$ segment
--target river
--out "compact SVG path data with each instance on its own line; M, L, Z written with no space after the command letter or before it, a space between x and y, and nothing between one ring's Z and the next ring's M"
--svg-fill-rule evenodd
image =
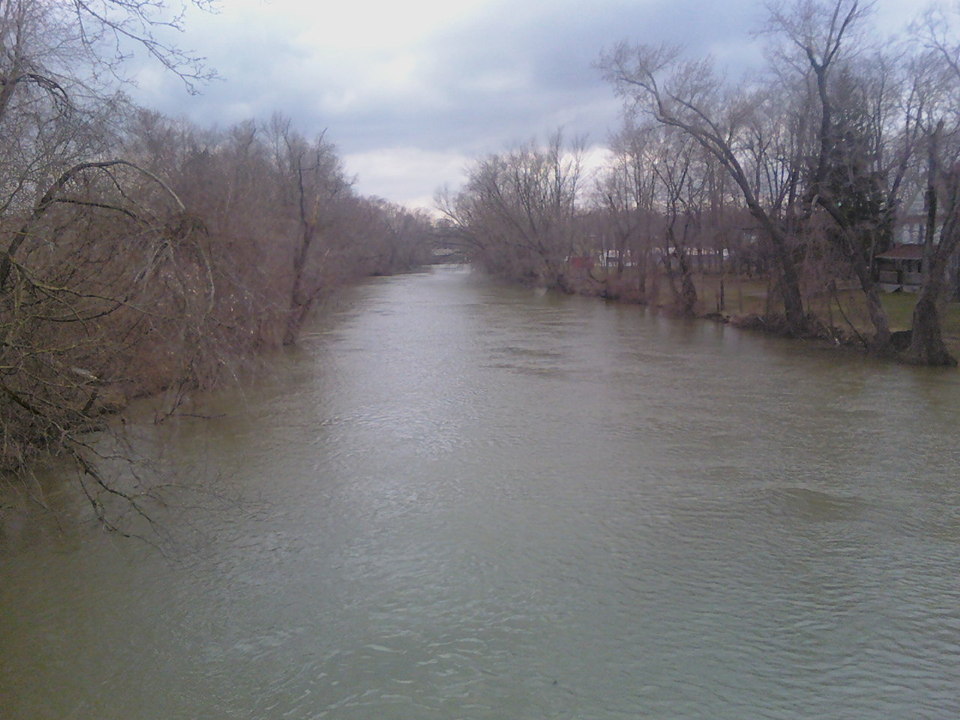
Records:
M670 320L637 308L498 285L459 268L370 281L358 288L260 383L209 398L206 420L187 417L158 426L142 421L137 437L190 483L217 488L214 500L177 492L155 518L164 528L164 548L106 533L66 512L56 533L9 520L0 539L0 716L5 720L315 718L370 720L495 719L960 718L960 373L903 367L703 322Z

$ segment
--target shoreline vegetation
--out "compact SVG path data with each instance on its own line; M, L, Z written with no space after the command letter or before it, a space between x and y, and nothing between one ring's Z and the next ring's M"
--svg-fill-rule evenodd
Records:
M768 282L762 278L723 276L716 274L696 273L693 278L698 300L690 317L725 324L770 335L785 335L784 327L769 315ZM826 343L835 346L863 349L870 331L869 313L855 288L821 293L808 299L807 304L822 321L798 340ZM635 273L605 269L575 276L566 283L566 292L626 304L636 304L677 316L677 308L669 290L666 275L658 279L656 299L643 299L637 291L638 279ZM882 303L890 321L891 332L899 346L893 348L892 358L897 360L896 351L907 347L911 321L917 298L912 293L896 292L882 295ZM943 341L952 355L960 357L960 302L952 301L942 306Z
M462 189L437 194L437 216L358 194L331 138L306 136L281 114L213 129L137 107L124 92L130 47L146 54L193 92L217 74L201 58L163 40L177 27L185 3L209 9L209 0L102 1L108 13L96 13L88 3L11 0L0 4L0 445L0 474L24 481L37 457L64 456L76 471L77 485L105 527L121 530L111 519L117 502L134 516L149 517L141 491L104 478L100 464L134 459L123 451L105 451L88 438L134 397L160 397L159 424L179 411L190 393L233 381L268 350L295 344L304 323L324 298L363 277L401 272L429 263L445 248L496 277L667 309L682 317L707 317L796 338L819 338L918 365L955 367L960 350L956 300L960 291L960 46L953 33L960 9L933 9L920 16L902 41L877 44L868 5L855 0L798 0L768 10L765 68L735 84L725 82L709 60L687 57L681 48L618 43L600 54L598 69L624 107L601 167L586 171L585 140L566 141L562 133L472 162ZM892 279L917 294L884 294Z
M765 43L763 67L731 84L708 58L690 58L682 48L620 42L601 53L596 67L623 103L621 128L611 138L606 159L595 173L587 172L585 142L555 133L546 144L532 143L473 162L462 190L438 194L442 234L449 244L465 248L472 261L492 274L567 292L583 292L668 308L677 315L725 317L730 300L724 282L747 277L762 284L761 303L736 322L795 338L822 338L838 344L858 344L872 355L924 366L957 366L956 317L949 303L960 297L960 82L960 45L953 31L960 21L960 7L936 7L920 15L901 38L879 43L869 4L853 0L799 0L770 8L760 34ZM914 292L912 303L885 294L891 288Z
M159 423L178 411L190 393L234 381L269 350L296 343L305 320L327 296L363 277L404 271L427 262L433 224L430 214L358 194L333 142L323 134L308 138L281 114L224 128L203 127L134 105L125 94L124 69L134 47L182 80L188 93L216 75L198 58L166 42L158 30L176 29L179 3L104 1L102 14L87 3L11 0L0 4L0 471L37 505L46 506L40 484L28 481L37 459L60 457L75 471L76 484L106 528L117 529L118 504L127 516L148 519L149 490L139 486L139 479L109 480L100 468L134 459L119 437L101 441L94 438L115 423L106 422L135 398L156 397L162 405L154 420Z

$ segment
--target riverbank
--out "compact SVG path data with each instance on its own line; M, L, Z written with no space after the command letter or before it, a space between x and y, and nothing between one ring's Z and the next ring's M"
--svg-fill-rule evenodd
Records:
M770 314L768 306L769 285L766 279L714 273L695 273L692 279L698 295L693 317L726 323L763 332L776 332L776 328L762 320ZM862 293L852 288L839 288L833 292L806 293L805 300L809 312L818 319L819 327L807 340L822 341L844 346L863 345L872 332L872 326ZM572 279L570 289L577 294L599 297L611 301L643 305L669 313L676 312L674 299L667 276L647 277L643 293L636 272L626 267L619 275L615 269L597 269ZM910 332L916 295L899 292L882 295L882 300L893 334ZM943 338L953 357L960 357L960 302L949 302L943 313Z

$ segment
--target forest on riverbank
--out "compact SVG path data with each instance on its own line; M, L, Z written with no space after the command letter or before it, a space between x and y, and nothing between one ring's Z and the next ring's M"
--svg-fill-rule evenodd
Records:
M0 470L20 474L40 453L64 453L75 460L88 498L110 491L99 476L84 433L102 426L102 419L138 396L163 395L161 418L176 409L186 393L233 378L259 353L295 342L306 317L325 296L360 277L406 270L423 263L432 222L428 215L356 193L330 137L307 138L282 116L211 130L134 105L125 94L127 60L134 50L182 79L185 92L193 92L215 73L199 58L164 41L159 31L178 26L177 8L160 1L48 2L41 0L0 0L0 395Z
M190 392L236 378L263 353L296 342L304 323L325 297L362 277L404 271L430 261L432 247L442 245L491 274L550 288L663 307L683 316L709 316L795 337L823 338L920 365L955 366L960 265L960 9L930 9L895 41L877 35L868 6L858 0L796 0L768 11L763 68L732 83L707 58L690 58L679 48L619 43L598 54L597 71L624 105L604 160L588 159L584 141L563 134L474 160L462 188L438 194L439 218L357 193L331 137L307 137L281 114L214 129L135 105L125 93L132 48L181 80L184 92L197 92L216 74L198 57L163 40L180 25L177 1L0 0L0 472L22 475L36 457L60 453L72 459L95 510L115 489L100 477L88 433L136 397L159 397L158 423L176 412ZM210 0L183 0L204 9Z
M623 102L622 127L610 143L609 158L595 176L586 170L583 141L567 141L559 131L545 146L534 143L475 161L463 189L438 196L446 238L467 247L475 263L496 274L563 290L669 306L680 315L730 315L728 289L749 285L764 301L740 322L797 337L814 337L861 344L873 353L923 365L956 365L944 337L944 312L960 291L960 43L956 36L958 9L933 8L923 13L897 41L880 36L871 24L870 5L854 0L798 0L771 7L759 34L765 41L763 69L730 84L709 58L688 58L681 48L621 43L602 52L597 68ZM884 299L884 290L915 291L908 328L896 332L903 303Z

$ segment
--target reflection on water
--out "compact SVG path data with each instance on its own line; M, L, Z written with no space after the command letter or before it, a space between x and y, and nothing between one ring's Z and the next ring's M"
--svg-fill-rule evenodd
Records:
M218 492L244 501L217 505L181 498L161 518L182 545L173 558L84 526L50 538L9 527L0 567L0 714L5 718L748 718L946 718L960 715L956 668L960 647L960 488L956 478L960 383L956 374L896 367L696 322L676 322L625 307L495 285L460 270L444 270L365 284L336 318L283 358L269 382L212 400L222 418L141 429L144 439L190 475L217 478Z

